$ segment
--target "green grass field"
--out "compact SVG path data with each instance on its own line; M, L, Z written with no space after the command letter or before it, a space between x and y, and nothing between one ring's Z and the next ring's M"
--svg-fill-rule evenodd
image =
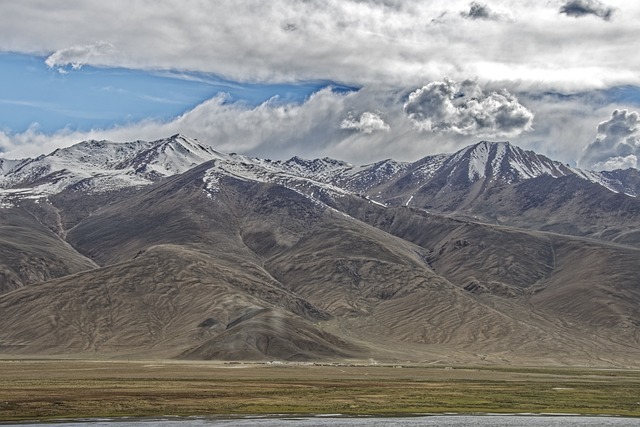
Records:
M614 414L640 417L640 371L545 368L455 368L408 366L400 368L387 366L338 366L227 364L208 362L139 361L133 362L50 360L2 360L0 364L0 420L96 417L186 415L273 414L320 414L324 413L392 415L449 412L509 412Z

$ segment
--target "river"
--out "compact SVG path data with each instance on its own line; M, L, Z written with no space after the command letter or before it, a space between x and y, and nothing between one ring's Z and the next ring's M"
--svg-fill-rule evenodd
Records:
M0 426L33 427L77 427L81 426L102 427L234 427L342 427L384 427L388 426L403 427L439 426L450 427L581 427L585 426L640 427L640 418L567 416L523 415L435 415L433 416L401 417L346 417L332 416L302 417L296 418L288 417L241 418L227 419L194 417L175 419L168 418L146 419L107 419L52 422L6 424L0 422Z

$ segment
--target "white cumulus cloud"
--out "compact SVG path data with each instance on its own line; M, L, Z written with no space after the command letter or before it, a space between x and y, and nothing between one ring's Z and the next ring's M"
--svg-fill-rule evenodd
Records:
M603 170L624 169L630 167L637 167L640 156L640 116L637 112L633 112L623 109L614 111L610 119L599 124L597 128L597 136L595 140L585 147L579 162L581 167L597 170Z
M595 163L591 169L598 170L614 170L619 169L638 168L638 158L635 154L631 154L627 156L612 157L602 162Z
M390 130L390 127L382 118L379 113L373 112L365 112L356 118L351 114L341 122L340 127L342 129L359 131L366 134L370 134L377 131L386 131Z
M404 106L404 111L417 128L424 131L437 132L450 132L465 135L488 136L488 137L513 136L532 129L533 113L519 103L516 97L512 95L506 90L485 93L481 87L475 82L468 80L459 83L446 79L445 80L432 82L412 92Z

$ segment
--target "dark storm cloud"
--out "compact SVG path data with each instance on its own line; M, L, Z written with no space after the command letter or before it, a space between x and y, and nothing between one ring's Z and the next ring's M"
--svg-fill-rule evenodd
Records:
M584 149L580 162L581 167L598 170L625 169L631 167L637 168L640 155L640 115L636 112L631 112L624 110L614 110L610 119L600 123L597 129L598 134L595 140Z
M560 9L560 13L577 18L592 15L599 17L606 21L610 20L615 10L614 8L606 5L597 0L569 0Z
M459 83L447 79L442 82L433 82L411 93L407 101L404 105L404 111L415 127L423 131L438 132L451 132L464 135L489 136L514 136L531 129L534 114L519 103L517 99L506 90L495 92L485 93L477 83L469 80Z
M492 11L487 5L477 2L471 2L468 11L461 12L461 15L465 18L474 20L478 19L485 20L497 20L501 17Z

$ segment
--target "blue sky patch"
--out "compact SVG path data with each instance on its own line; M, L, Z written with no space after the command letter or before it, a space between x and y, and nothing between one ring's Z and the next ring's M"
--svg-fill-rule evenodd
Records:
M223 79L211 74L170 71L151 71L84 66L80 69L51 69L45 63L45 57L3 52L0 56L0 130L11 133L20 133L35 125L40 132L50 133L63 128L82 131L128 124L148 119L166 121L183 113L222 92L228 94L230 102L242 102L252 107L276 96L279 102L301 102L320 89L331 85L336 91L352 91L358 88L337 85L328 81L305 82L292 84L265 84L239 83Z
M620 103L631 104L636 106L640 106L640 87L627 85L628 86L620 86L609 89L605 91L608 99L613 103Z

